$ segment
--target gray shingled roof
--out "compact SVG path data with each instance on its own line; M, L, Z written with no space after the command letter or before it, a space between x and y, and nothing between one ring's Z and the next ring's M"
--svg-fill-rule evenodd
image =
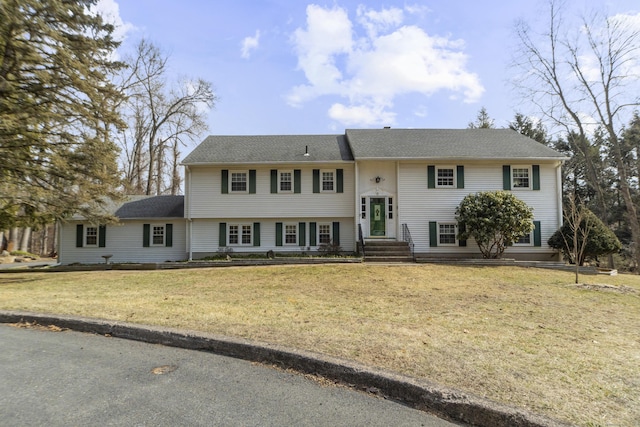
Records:
M150 218L184 218L184 196L180 195L162 195L160 196L128 196L125 202L116 207L113 214L121 219Z
M182 163L186 165L204 164L247 163L282 163L354 161L351 152L346 142L344 135L255 135L253 136L209 136L184 159ZM306 150L309 155L304 156Z
M406 159L410 158L421 159L525 159L565 159L563 155L550 148L543 145L510 129L380 129L370 130L357 129L345 131L355 159Z

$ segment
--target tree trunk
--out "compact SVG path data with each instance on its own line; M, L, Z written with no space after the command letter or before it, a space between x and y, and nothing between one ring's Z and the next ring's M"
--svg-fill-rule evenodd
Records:
M19 250L25 252L29 252L30 247L31 229L30 227L26 227L23 229L22 236L20 242Z
M20 230L16 227L10 230L7 241L7 250L8 252L12 252L16 250L16 243L18 239L19 231Z

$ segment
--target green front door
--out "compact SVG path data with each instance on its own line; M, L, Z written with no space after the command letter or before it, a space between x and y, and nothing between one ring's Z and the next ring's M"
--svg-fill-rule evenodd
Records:
M370 198L370 236L385 236L386 232L386 213L385 198Z

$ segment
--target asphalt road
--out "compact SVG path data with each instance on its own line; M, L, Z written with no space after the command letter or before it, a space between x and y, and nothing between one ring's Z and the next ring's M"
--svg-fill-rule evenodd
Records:
M244 361L203 352L187 350L70 331L59 332L19 328L0 324L0 426L13 426L248 426L407 426L450 427L456 425L388 400L345 388L321 384L299 375Z

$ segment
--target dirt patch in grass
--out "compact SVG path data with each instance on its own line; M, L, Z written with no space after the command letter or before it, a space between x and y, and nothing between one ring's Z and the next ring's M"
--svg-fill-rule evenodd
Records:
M640 419L640 277L622 275L607 277L600 286L574 286L572 273L510 267L456 267L440 265L355 265L240 267L195 270L82 272L47 274L28 273L0 275L0 308L85 316L197 330L271 342L345 358L435 382L580 425L637 426Z

